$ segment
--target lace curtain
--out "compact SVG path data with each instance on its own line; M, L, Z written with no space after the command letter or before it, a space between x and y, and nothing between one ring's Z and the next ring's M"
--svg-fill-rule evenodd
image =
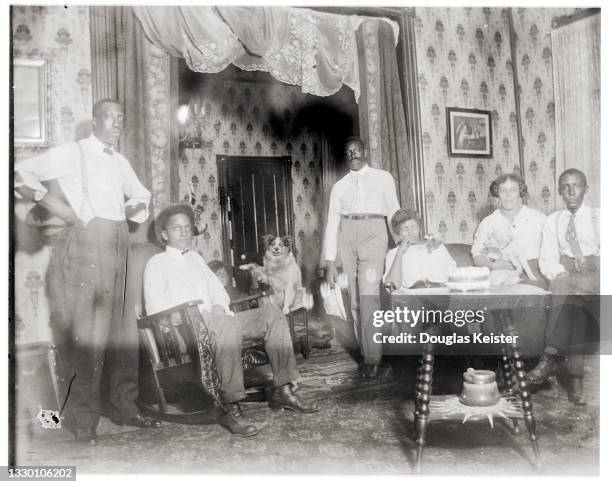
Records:
M600 13L553 30L551 34L553 53L553 73L555 108L555 132L557 177L563 170L572 167L578 168L586 174L590 188L585 198L594 206L600 206L600 132L601 128L600 111Z
M269 72L275 78L286 83L301 86L302 92L320 96L328 96L335 93L345 84L354 90L356 101L360 94L358 52L355 32L363 21L364 17L321 13L307 9L284 7L151 7L138 6L133 8L149 40L175 57L183 57L190 68L197 72L215 73L223 70L231 63L244 70L257 70ZM388 20L393 29L396 43L399 31L397 24Z

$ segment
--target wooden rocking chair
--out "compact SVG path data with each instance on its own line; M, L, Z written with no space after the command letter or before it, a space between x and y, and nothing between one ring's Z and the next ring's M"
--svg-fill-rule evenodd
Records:
M191 301L152 315L138 318L136 324L139 331L140 351L139 394L138 405L147 415L164 421L188 424L203 424L216 422L216 407L224 408L219 395L219 381L209 335L198 308L199 301ZM148 244L134 244L130 250L126 288L131 291L126 294L126 309L134 309L136 318L143 315L142 275L148 259L161 251L158 247ZM262 339L243 341L242 360L244 371L269 363ZM230 308L236 312L257 305L260 299L266 296L265 291L230 302ZM261 389L253 388L246 392L261 393Z

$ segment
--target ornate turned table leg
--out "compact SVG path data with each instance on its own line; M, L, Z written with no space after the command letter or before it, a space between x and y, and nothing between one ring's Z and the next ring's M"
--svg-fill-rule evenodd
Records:
M541 460L538 441L536 431L536 424L533 412L529 384L526 377L526 373L520 350L517 344L513 342L509 344L509 348L513 362L519 390L519 394L524 414L524 418L527 429L534 454L537 469L541 470ZM519 336L515 326L511 310L505 310L502 317L503 328L505 333L512 336Z
M433 366L434 362L433 347L427 344L424 348L417 380L414 417L415 427L415 441L417 445L416 472L417 474L421 473L423 449L425 445L426 431L429 412L429 404L432 392L433 374Z
M504 393L511 395L513 391L513 379L512 368L508 354L507 348L502 348L501 352L502 354L501 358L502 366L502 373L504 389ZM512 418L513 428L514 434L517 435L519 434L518 418Z
M537 468L541 470L541 460L536 429L536 423L532 408L531 396L529 388L529 384L526 378L526 373L524 364L520 352L515 345L511 347L517 379L524 416L525 423L527 428L535 459Z

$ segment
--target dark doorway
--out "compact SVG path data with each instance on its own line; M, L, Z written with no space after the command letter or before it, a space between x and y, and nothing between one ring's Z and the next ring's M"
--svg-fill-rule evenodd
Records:
M236 268L240 265L251 262L261 262L262 248L262 235L269 234L284 236L294 234L291 182L291 166L292 162L290 157L275 157L217 156L222 223L224 261L230 263Z

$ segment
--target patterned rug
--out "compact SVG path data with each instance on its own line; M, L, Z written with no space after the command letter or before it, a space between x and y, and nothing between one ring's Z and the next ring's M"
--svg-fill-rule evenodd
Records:
M358 380L357 363L345 352L335 346L332 350L320 350L307 361L299 360L301 375L299 394L319 402L320 412L306 415L287 411L274 412L264 403L248 403L244 408L247 417L261 426L258 436L247 438L235 438L217 425L183 425L165 423L159 430L141 430L116 426L105 419L98 429L100 440L97 447L84 448L76 445L66 433L37 430L19 436L17 447L19 464L77 465L80 473L158 473L373 474L411 474L414 468L415 448L412 422L415 361L395 359L391 370L382 382L363 384ZM433 423L429 427L424 457L423 474L535 474L532 453L523 423L517 438L503 420L496 420L493 430L487 421L470 424L453 422ZM596 359L589 362L589 379L586 386L590 406L581 408L568 404L564 390L555 383L535 395L534 402L544 473L559 475L597 474L599 453L599 365ZM460 369L445 371L437 380L439 389L456 387L457 381L443 379L460 377Z

